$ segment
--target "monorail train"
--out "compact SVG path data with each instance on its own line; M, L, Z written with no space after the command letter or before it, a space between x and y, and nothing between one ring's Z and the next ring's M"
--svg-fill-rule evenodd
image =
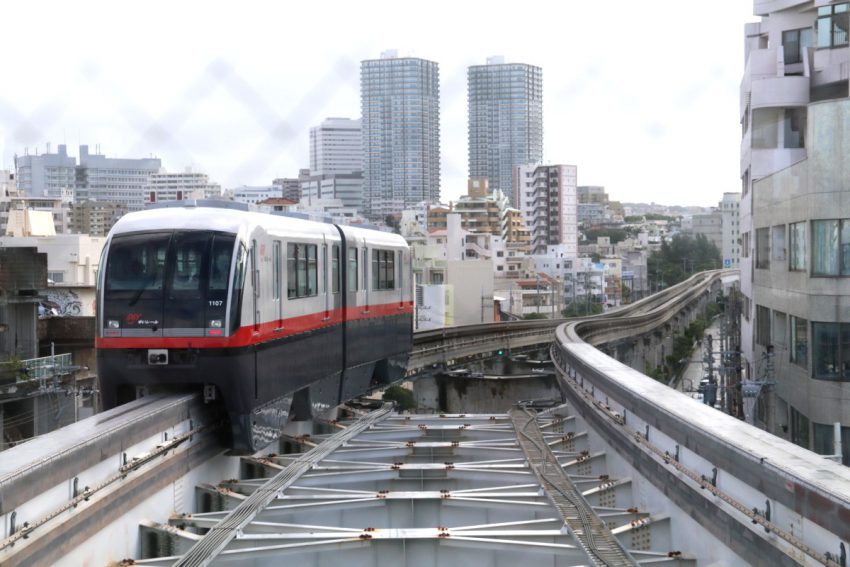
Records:
M135 398L140 389L203 387L207 397L222 401L230 417L233 449L237 452L254 452L275 439L289 418L303 419L403 377L412 344L412 291L410 250L401 236L369 229L335 225L251 211L237 205L209 202L181 202L126 215L115 224L108 236L98 278L98 317L96 342L102 402L107 409Z

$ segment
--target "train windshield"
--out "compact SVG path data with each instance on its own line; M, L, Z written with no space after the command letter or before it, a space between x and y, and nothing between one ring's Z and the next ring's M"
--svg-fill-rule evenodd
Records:
M159 233L155 234L133 235L113 238L109 252L105 285L107 297L115 298L122 297L139 300L144 296L148 298L161 297L165 270L166 257L171 238L171 233Z
M211 231L170 231L117 236L112 239L108 253L104 287L105 291L106 309L113 323L123 329L182 329L192 333L205 333L204 329L213 329L212 334L224 328L235 236Z

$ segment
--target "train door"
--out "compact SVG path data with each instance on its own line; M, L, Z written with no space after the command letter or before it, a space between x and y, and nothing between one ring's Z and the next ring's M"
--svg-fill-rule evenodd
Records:
M327 236L323 235L323 242L321 246L320 286L319 292L324 298L324 308L323 323L331 320L331 288L330 284L329 257L329 252L327 240Z
M249 267L251 275L252 292L252 301L253 323L254 331L258 331L260 320L259 304L260 296L260 275L258 263L257 239L251 240L251 247L249 251Z
M281 241L275 240L273 243L273 282L272 296L274 305L274 316L278 321L276 329L282 328L283 323L283 303L282 299L283 277L283 269L282 246Z

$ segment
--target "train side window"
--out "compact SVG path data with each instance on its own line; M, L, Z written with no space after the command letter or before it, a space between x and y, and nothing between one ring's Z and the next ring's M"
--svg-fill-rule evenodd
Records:
M373 249L372 254L372 290L390 290L395 288L395 251Z
M348 291L357 291L358 287L358 253L357 248L348 248Z
M293 243L287 243L287 297L291 299L297 297L296 280L297 282L296 257L296 245Z
M275 301L279 301L281 297L282 281L281 250L281 241L273 241L273 298Z
M297 279L296 284L297 297L304 297L308 295L307 290L307 244L296 244L296 263L297 267L296 274Z
M306 296L314 296L318 294L318 274L317 251L317 245L306 245L307 261L307 285Z
M318 273L317 244L287 243L287 249L288 256L287 261L288 270L287 297L291 299L318 295Z
M362 251L362 280L362 289L366 290L368 287L368 247L364 247Z
M332 250L332 293L338 293L340 290L340 245L333 245Z

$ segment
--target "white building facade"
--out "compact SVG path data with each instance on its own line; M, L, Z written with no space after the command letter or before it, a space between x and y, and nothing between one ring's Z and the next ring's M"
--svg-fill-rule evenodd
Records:
M163 171L151 174L145 193L145 204L166 201L176 201L190 199L210 199L221 198L222 194L221 185L210 182L208 175L188 170L181 173L171 173Z
M740 268L741 243L740 222L740 208L741 192L726 192L718 205L718 210L722 216L722 242L721 253L724 268Z
M741 286L743 295L742 352L747 378L774 383L747 418L774 433L823 454L834 454L834 423L840 423L844 464L850 464L850 349L846 337L850 335L850 203L850 164L846 149L850 143L850 101L846 71L850 63L850 2L788 1L754 1L754 12L763 18L757 23L747 24L745 44L746 66L741 88L742 155L741 160L742 193L740 210L742 235Z
M309 150L310 170L310 175L350 174L363 169L363 156L361 126L361 120L346 118L328 118L319 125L310 129L310 146Z
M571 257L576 257L578 252L577 199L577 167L572 165L543 165L535 164L519 166L515 170L514 200L523 214L531 234L531 251L536 254L545 253L547 246L563 244Z

